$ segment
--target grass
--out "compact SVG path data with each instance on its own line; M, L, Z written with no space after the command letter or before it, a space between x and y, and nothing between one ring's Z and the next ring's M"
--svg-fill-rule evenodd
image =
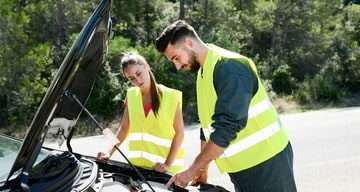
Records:
M324 102L326 101L316 103L306 104L300 104L293 99L292 96L284 96L270 98L274 106L277 110L279 114L286 114L297 113L316 110L324 110L334 108L355 107L360 106L360 94L355 94L350 97L341 99L340 101L334 102Z

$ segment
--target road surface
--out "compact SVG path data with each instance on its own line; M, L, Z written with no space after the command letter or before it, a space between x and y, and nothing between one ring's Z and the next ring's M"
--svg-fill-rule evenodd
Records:
M285 115L281 117L288 130L290 139L293 145L294 153L294 166L295 176L299 192L360 192L360 107L347 108L318 111L289 115Z
M294 169L296 182L299 192L360 192L360 107L344 108L293 114L279 116L286 127L294 152ZM81 138L72 140L72 144L74 151L88 155L96 155L97 151L102 150L106 150L111 144L102 136L96 136L88 138ZM185 162L187 166L192 162L199 150L199 125L186 126L186 155ZM221 185L231 191L235 191L227 174L223 174L219 173L214 163L211 163L209 173L209 183ZM125 161L119 154L115 154L112 158L122 161ZM121 146L121 150L126 153L126 142Z

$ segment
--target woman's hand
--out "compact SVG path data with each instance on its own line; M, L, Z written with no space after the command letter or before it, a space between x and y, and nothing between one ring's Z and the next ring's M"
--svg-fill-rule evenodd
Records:
M155 166L154 165L154 170L159 172L163 172L162 173L167 171L168 170L170 166L165 163L163 163L157 162Z
M109 159L111 156L109 152L99 152L97 155L97 159L100 161L104 162L108 160L109 160Z

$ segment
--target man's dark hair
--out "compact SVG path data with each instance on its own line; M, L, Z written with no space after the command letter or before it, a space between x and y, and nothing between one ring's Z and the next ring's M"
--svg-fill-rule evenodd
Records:
M183 20L179 20L166 27L164 30L156 40L156 47L159 52L164 53L169 43L173 45L184 39L184 37L197 37L196 33L192 26L188 24Z

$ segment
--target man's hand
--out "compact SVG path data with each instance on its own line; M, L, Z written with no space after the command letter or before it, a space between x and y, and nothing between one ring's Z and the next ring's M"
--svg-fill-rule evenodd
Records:
M157 162L155 166L154 165L154 170L159 172L163 172L162 173L167 171L168 170L170 166L164 163Z
M209 141L201 152L196 158L192 165L188 168L185 170L174 175L165 186L170 187L173 182L176 186L184 187L188 186L190 181L199 173L202 168L207 167L212 160L220 155L224 150L224 148L220 147L210 140Z
M189 185L194 185L198 183L205 184L207 184L208 172L207 170L201 169L200 171L193 179L190 183Z
M183 171L175 174L168 182L166 185L169 188L173 182L176 186L178 186L184 188L186 188L191 180L193 179L196 174L196 171L189 169L187 169Z

